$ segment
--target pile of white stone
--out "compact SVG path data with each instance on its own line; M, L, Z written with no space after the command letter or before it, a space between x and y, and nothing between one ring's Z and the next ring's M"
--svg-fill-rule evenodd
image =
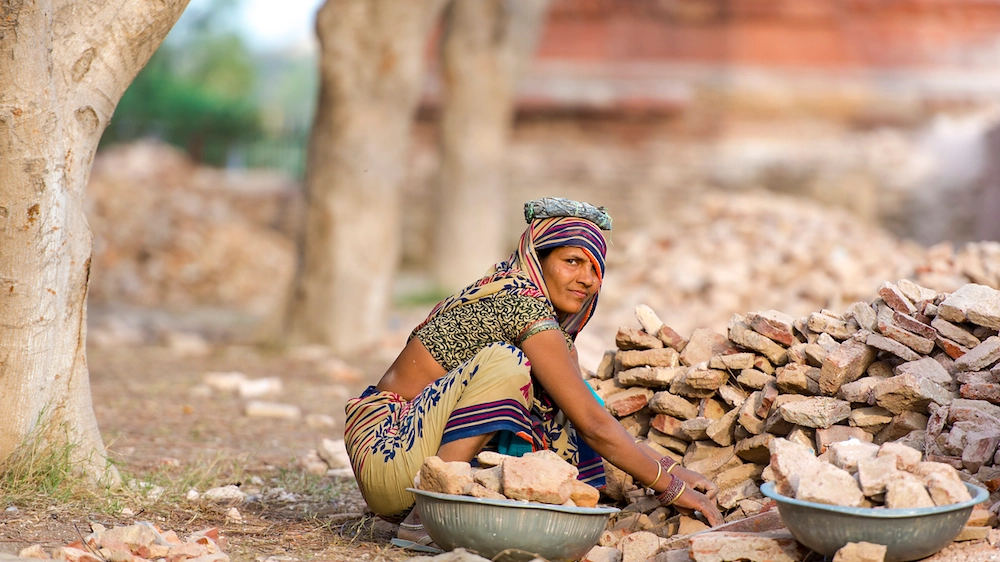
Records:
M622 327L616 337L617 349L607 352L596 373L588 381L605 401L607 409L637 438L715 481L721 489L717 501L730 521L765 511L771 505L758 491L761 481L774 479L769 446L779 437L824 454L831 444L852 439L872 444L903 443L923 452L925 461L947 464L957 470L961 479L996 491L1000 485L1000 383L1000 336L1000 290L969 283L950 293L933 291L906 280L882 284L872 302L854 302L841 313L823 309L798 318L773 310L732 316L725 335L706 329L695 329L687 339L663 324L652 310L641 305L635 310L642 329ZM657 508L627 475L609 465L607 495L636 505L635 513L648 514ZM633 527L653 529L664 521L636 518ZM1000 494L991 497L994 524Z
M127 560L131 562L196 560L200 562L229 562L230 557L221 550L226 547L227 541L216 528L207 528L182 539L173 531L163 531L148 522L141 522L131 525L111 528L95 523L91 523L92 533L67 545L49 549L37 544L21 550L18 559L53 559L71 562L85 562L117 560Z
M551 450L544 450L517 457L512 457L493 452L481 452L477 457L479 468L474 468L468 462L446 462L436 456L426 458L415 479L417 489L439 493L495 499L508 499L557 505L581 507L595 507L601 496L597 489L577 479L578 469Z
M945 463L922 461L922 452L906 445L891 442L878 445L853 439L831 444L826 454L817 457L812 448L777 437L770 443L771 467L777 492L785 496L811 502L852 507L883 507L893 509L918 508L950 505L971 500L971 495L954 467Z

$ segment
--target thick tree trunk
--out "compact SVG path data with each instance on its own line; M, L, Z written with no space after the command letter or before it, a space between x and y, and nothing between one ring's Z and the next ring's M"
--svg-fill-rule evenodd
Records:
M351 352L372 344L383 333L399 251L400 221L399 185L403 175L412 121L424 75L425 45L445 0L327 0L317 14L317 30L321 45L320 72L320 96L310 142L306 180L308 202L302 263L290 320L294 341L325 344L338 352Z
M83 209L84 194L97 144L120 97L184 10L187 0L157 2L45 0L1 0L0 9L0 265L0 460L5 459L34 431L50 444L72 446L78 465L92 477L116 476L114 471L106 472L107 462L92 405L86 357L86 305L92 238Z
M433 273L438 284L449 290L461 288L483 274L490 265L505 256L505 218L512 205L506 198L502 162L512 123L515 83L519 74L532 55L543 24L548 0L455 0L448 8L442 48L442 70L445 96L442 110L441 149L442 164L438 180L439 212L436 222Z

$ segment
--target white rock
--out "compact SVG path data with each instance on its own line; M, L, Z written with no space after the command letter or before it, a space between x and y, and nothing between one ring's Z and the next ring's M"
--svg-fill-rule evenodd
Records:
M318 450L319 455L332 469L345 468L351 468L350 459L347 452L345 443L343 439L335 440L324 438Z
M225 515L226 520L232 522L239 523L243 520L242 516L236 507L232 507L228 509Z
M230 393L236 392L242 382L246 381L248 377L244 373L236 371L228 372L206 372L202 377L203 382L209 387L217 391Z
M281 379L277 377L267 377L264 378L244 380L239 383L237 391L240 397L245 398L256 398L269 395L278 394L283 390L283 384Z
M245 414L249 417L295 420L301 418L301 411L299 407L294 405L268 402L258 401L249 401L245 407Z
M238 501L242 502L245 498L245 494L236 485L225 485L227 486L212 488L204 492L203 497L206 501L219 502Z
M306 414L304 421L306 426L312 429L331 429L336 427L336 422L333 417L325 414L317 414Z
M188 490L185 497L189 501L195 501L200 498L200 494L197 490L192 488L193 489Z

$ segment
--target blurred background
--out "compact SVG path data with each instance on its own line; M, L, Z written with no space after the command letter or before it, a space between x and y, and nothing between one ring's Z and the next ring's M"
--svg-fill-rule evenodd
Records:
M514 83L509 128L483 202L502 222L503 255L455 255L455 270L480 272L509 253L523 228L522 204L535 197L564 196L607 206L614 219L608 274L597 315L578 341L584 366L593 369L620 325L635 325L633 306L645 302L683 336L700 327L723 330L732 314L773 308L797 316L822 309L841 312L855 300L871 300L881 282L907 278L942 292L973 282L1000 287L1000 4L990 0L550 0ZM283 342L305 235L310 137L319 98L321 48L314 27L321 0L192 0L183 17L123 97L104 135L88 187L88 215L95 237L89 306L89 345L104 346L189 340L266 343ZM338 350L345 355L373 350L397 353L409 331L438 299L463 285L435 272L440 232L443 103L456 72L489 73L488 67L444 67L438 52L445 25L436 23L426 42L425 67L397 187L402 210L390 233L399 243L388 307L375 345Z

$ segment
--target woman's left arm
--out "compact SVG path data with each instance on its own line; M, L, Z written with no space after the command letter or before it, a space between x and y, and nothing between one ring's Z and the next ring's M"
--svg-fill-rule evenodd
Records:
M568 350L561 332L550 329L533 335L522 342L522 348L531 363L533 375L548 393L573 425L579 436L600 455L614 465L628 473L641 485L650 485L656 481L656 488L663 488L670 479L657 478L660 471L656 459L660 457L648 455L649 447L640 447L618 421L595 400L582 377L579 364ZM723 523L722 516L712 499L695 488L705 488L707 480L699 476L688 483L680 467L674 467L671 472L678 472L677 476L688 485L674 503L679 507L701 511L713 526Z

